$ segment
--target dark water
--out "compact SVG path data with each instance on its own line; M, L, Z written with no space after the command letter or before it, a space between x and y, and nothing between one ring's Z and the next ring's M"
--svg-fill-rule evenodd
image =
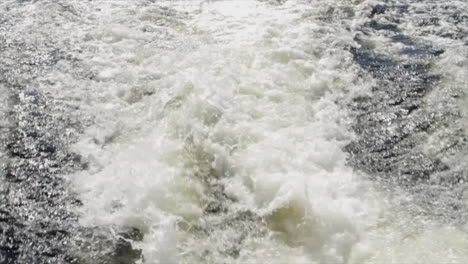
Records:
M78 218L69 209L72 205L79 203L67 189L62 175L80 168L80 157L67 150L79 128L79 124L62 113L74 110L59 102L54 102L36 90L36 79L53 67L60 60L66 59L63 51L56 47L53 37L39 32L22 32L15 28L19 21L26 19L27 15L19 13L20 6L29 3L2 3L0 19L1 23L0 50L2 66L0 73L0 84L7 110L4 116L7 126L2 128L2 174L0 200L0 263L63 263L72 261L70 238L74 232L74 224Z
M466 36L462 29L457 30L457 25L466 23L466 18L451 4L425 3L420 9L410 4L389 3L372 6L371 20L362 27L355 39L363 48L351 50L356 61L364 70L378 80L370 96L355 98L355 102L352 106L357 113L354 129L360 138L346 147L352 155L351 162L357 167L378 178L404 188L415 196L415 202L422 208L416 213L427 215L443 221L454 221L462 224L466 222L467 212L466 202L459 198L466 192L468 171L466 166L452 166L441 160L442 157L449 160L464 157L468 154L467 137L462 124L466 122L456 104L456 99L464 96L464 90L458 90L442 93L439 103L446 105L442 111L427 103L426 97L432 92L443 89L444 84L441 80L442 76L432 72L431 68L435 59L443 54L444 50L418 38L403 33L398 27L404 20L411 20L421 27L421 35L425 34L423 27L441 23L436 16L439 12L445 14L452 22L454 33L435 33L442 38L450 38ZM378 35L388 37L391 42L404 44L402 48L392 57L380 54L371 47L366 47L366 42L369 35L373 36ZM429 134L442 133L441 137L447 138L448 143L437 147L437 156L423 152Z

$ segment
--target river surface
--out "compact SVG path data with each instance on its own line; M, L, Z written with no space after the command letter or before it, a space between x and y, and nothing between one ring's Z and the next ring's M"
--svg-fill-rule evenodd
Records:
M0 10L0 264L54 263L99 264L239 263L358 264L468 263L468 1L368 0L202 0L180 1L138 0L2 0Z

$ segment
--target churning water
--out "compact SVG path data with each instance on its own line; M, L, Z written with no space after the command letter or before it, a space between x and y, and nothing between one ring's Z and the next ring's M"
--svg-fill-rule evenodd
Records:
M223 0L160 1L156 0L32 1L4 0L0 5L0 117L2 177L0 183L0 263L318 263L468 263L468 121L468 4L464 1L413 1Z

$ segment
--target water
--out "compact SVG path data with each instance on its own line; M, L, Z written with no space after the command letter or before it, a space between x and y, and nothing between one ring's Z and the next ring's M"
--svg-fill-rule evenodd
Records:
M418 263L468 263L467 188L467 101L466 90L468 62L466 3L349 1L137 1L55 1L6 1L0 5L2 63L7 66L0 73L1 101L2 161L4 169L19 168L12 181L6 172L1 183L4 203L0 209L0 260L7 263ZM27 190L51 175L53 186L43 187L58 194L29 200L11 190ZM32 129L45 136L17 137L15 133ZM11 141L25 151L18 161ZM49 218L39 213L63 210ZM51 231L49 237L40 235L42 229ZM20 215L34 215L38 217L21 219ZM54 150L40 151L51 144ZM15 204L16 197L27 202ZM59 163L53 166L43 160Z

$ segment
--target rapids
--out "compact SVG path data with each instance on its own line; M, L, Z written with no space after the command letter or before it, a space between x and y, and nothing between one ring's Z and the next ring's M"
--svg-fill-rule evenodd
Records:
M423 1L215 0L169 1L148 0L39 1L7 1L0 2L0 90L0 117L2 177L0 183L0 262L5 263L317 263L468 263L468 171L467 162L468 4L462 1ZM39 199L29 195L40 191Z

